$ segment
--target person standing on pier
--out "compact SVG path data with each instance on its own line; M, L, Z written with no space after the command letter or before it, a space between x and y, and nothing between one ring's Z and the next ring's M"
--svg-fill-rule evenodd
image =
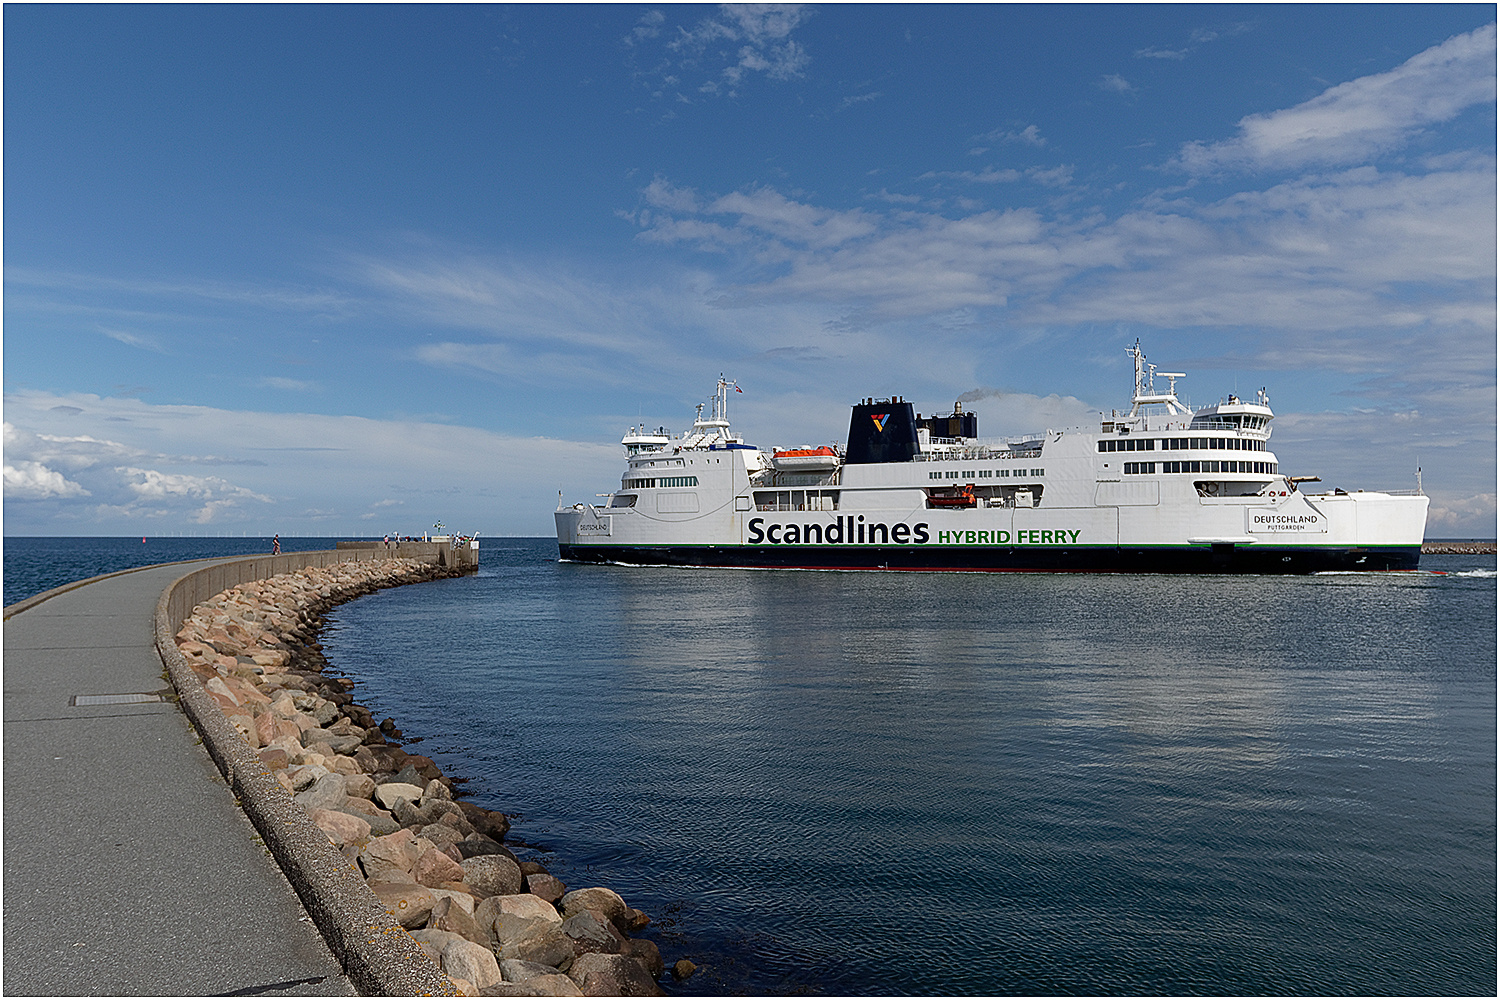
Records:
M279 540L279 533L274 535L273 534L272 553L274 555L279 555L281 551L281 548Z

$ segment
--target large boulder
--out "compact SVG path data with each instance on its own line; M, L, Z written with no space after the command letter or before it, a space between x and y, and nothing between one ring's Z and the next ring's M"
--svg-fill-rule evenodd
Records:
M436 898L426 925L429 928L449 931L460 935L466 939L488 948L489 944L489 934L476 923L473 917L451 896Z
M502 841L510 827L508 818L502 813L490 811L466 801L460 800L457 803L466 818L477 831Z
M566 885L550 874L533 874L526 876L526 884L528 893L534 895L555 907L562 899L566 892Z
M409 831L403 829L387 835L374 838L360 851L359 860L367 879L373 881L379 879L390 881L410 881L410 873L418 860L432 844L422 841Z
M507 915L529 920L538 919L560 924L563 918L551 904L529 893L491 897L499 914Z
M604 914L615 926L623 931L628 927L627 906L621 897L610 889L598 887L573 890L562 897L562 909L564 917L570 917L587 910L595 910Z
M347 760L349 764L355 767L355 772L344 772L346 777L345 784L346 794L352 797L360 798L368 801L372 799L375 788L375 782L369 775L357 770L357 764L349 758L340 758L341 762Z
M329 772L320 776L309 786L295 795L295 801L302 809L310 814L313 810L341 808L347 796L345 790L345 776L334 772Z
M414 802L420 799L422 792L421 787L401 782L389 782L376 786L373 795L374 800L383 808L392 810L397 801L404 800Z
M577 984L566 975L555 970L549 974L539 975L519 985L528 988L534 995L554 997L565 996L583 996L584 994Z
M490 897L490 900L500 901L501 905L492 909L487 908L484 916L492 918L486 922L495 940L500 943L517 940L533 933L541 926L554 926L561 930L562 919L554 912L546 914L524 908L504 906L504 901L530 899L536 899L526 894L513 896Z
M402 829L401 825L386 812L367 799L346 797L343 803L338 806L339 810L361 818L369 824L373 836L386 836Z
M425 852L416 862L411 871L413 879L424 886L434 887L448 882L464 881L464 871L461 866L436 847Z
M498 963L504 979L509 982L522 983L539 976L558 974L558 969L553 966L513 959L503 959Z
M480 989L502 981L496 957L487 947L465 939L450 942L442 951L442 969L451 977L466 979Z
M433 798L416 801L399 802L391 807L392 813L405 824L423 826L440 822L449 812L454 813L456 818L462 817L459 807L453 801ZM459 833L460 839L473 829Z
M478 901L470 894L462 890L449 887L462 883L446 883L442 886L428 887L437 899L451 898L468 914L472 917Z
M576 959L568 971L568 976L576 982L585 996L662 996L666 994L641 963L625 955L592 953L583 955Z
M572 940L563 933L560 924L543 921L532 921L520 936L495 944L497 954L500 959L512 959L557 967L572 959L575 953Z
M329 836L330 840L336 845L352 844L369 837L371 833L371 825L362 818L343 812L326 809L313 809L310 813L311 820Z
M464 874L463 881L472 887L479 896L510 895L524 892L524 884L518 865L508 857L501 855L484 855L466 859L461 864Z
M458 846L464 858L472 857L486 854L502 854L518 862L518 869L521 865L516 856L501 844L489 836L476 832L465 837Z
M628 939L621 954L634 958L642 964L654 979L660 979L664 971L664 963L657 945L649 939Z
M562 931L571 941L575 955L594 953L617 954L624 950L626 939L601 912L593 910L585 910L566 918L560 926Z
M335 754L353 753L359 748L362 742L362 735L346 735L322 728L313 728L302 733L302 743L304 747L311 748L320 743L329 746Z
M436 901L429 889L411 882L372 881L368 884L386 910L392 914L400 925L409 930L425 927Z
M453 932L432 928L423 928L410 931L411 937L420 943L433 945L439 954L452 941L462 939L462 935Z
M427 839L441 849L460 843L463 836L453 827L443 823L432 823L422 827L418 832L418 835ZM456 850L452 852L462 857L461 850Z
M319 778L331 773L331 770L320 765L299 765L288 768L288 775L291 780L295 791L300 792L306 790Z

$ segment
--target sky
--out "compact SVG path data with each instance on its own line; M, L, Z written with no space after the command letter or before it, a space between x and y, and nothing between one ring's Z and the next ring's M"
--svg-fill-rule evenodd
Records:
M1266 387L1277 416L1271 445L1283 471L1347 489L1413 489L1421 466L1432 538L1496 535L1496 42L1494 5L1289 5L371 6L7 5L4 9L4 532L8 535L379 535L446 527L486 535L552 535L552 509L617 488L628 425L685 429L721 374L740 383L729 414L748 442L767 448L840 442L859 398L902 395L927 414L964 403L988 437L1084 426L1129 402L1135 341L1196 406Z

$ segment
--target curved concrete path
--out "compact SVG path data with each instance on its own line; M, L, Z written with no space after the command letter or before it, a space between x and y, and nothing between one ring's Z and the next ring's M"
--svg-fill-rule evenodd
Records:
M171 694L155 644L153 618L160 595L177 577L218 559L136 570L89 583L12 614L4 622L3 709L3 992L7 995L355 995L355 991L174 701L76 705L75 696Z

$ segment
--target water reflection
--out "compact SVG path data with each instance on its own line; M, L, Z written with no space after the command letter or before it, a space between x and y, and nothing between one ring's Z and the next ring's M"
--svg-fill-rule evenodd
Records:
M709 966L693 990L873 992L1424 992L1494 988L1494 582L1417 577L1175 578L751 572L560 566L524 545L476 579L388 592L345 607L330 655L367 685L360 695L430 739L421 748L466 775L477 797L525 814L515 833L557 850L548 860L570 884L598 881L681 923L658 929L663 950Z

